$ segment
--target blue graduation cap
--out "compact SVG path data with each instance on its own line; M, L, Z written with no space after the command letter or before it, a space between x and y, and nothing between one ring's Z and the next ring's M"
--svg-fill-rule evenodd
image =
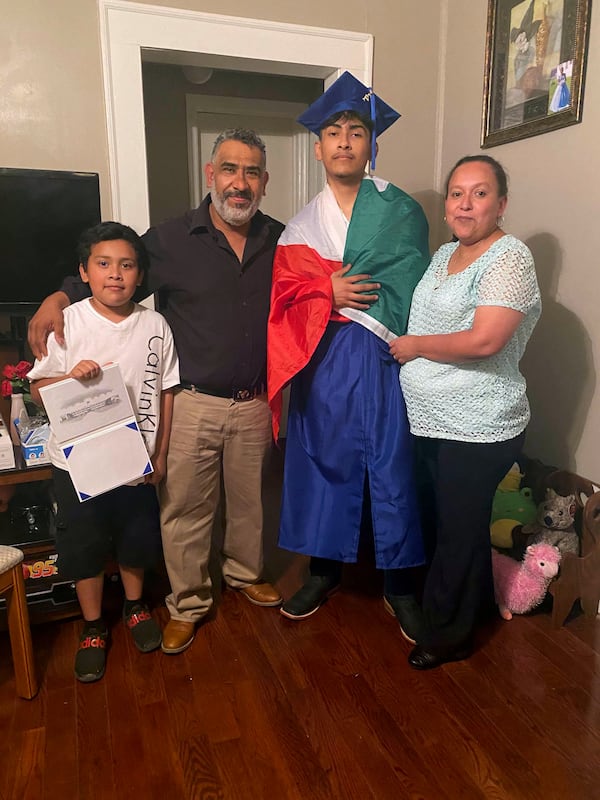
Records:
M338 112L353 111L370 118L373 123L373 128L371 158L371 169L375 169L376 138L395 122L401 115L373 93L372 89L367 87L350 73L346 71L296 120L301 124L317 135L319 135L325 121Z

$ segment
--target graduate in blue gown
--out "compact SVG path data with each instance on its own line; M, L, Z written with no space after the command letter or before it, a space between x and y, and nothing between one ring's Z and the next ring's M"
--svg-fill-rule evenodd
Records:
M403 311L397 324L404 330L412 291L428 263L427 226L422 210L412 198L383 180L364 175L371 149L370 90L351 76L343 76L298 120L320 136L315 151L326 169L326 189L288 224L275 256L269 340L270 366L269 393L276 416L276 375L286 374L291 383L280 532L281 547L311 556L310 577L301 589L283 604L281 613L292 620L304 619L314 613L340 582L342 563L357 561L363 506L370 504L376 565L385 570L385 591L388 607L413 639L415 622L410 612L418 609L406 569L423 564L424 555L413 475L412 443L399 381L399 370L376 323L356 321L352 312L369 306L391 290L386 282L357 284L345 267L350 249L354 250L353 266L360 274L374 271L359 264L380 251L384 260L394 253L392 269L400 289L395 295ZM385 208L374 216L377 220L389 213L392 233L378 231L377 224L362 225L363 209L381 203ZM349 86L359 88L354 97L345 93ZM374 122L375 135L392 123L388 120L384 128ZM294 340L282 345L283 334Z

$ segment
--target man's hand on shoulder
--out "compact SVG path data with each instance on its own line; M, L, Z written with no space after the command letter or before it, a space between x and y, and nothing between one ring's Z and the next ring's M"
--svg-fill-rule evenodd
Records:
M39 359L47 355L47 339L50 332L54 331L57 344L64 345L64 320L63 311L70 303L68 296L63 291L57 291L46 298L30 321L28 329L28 342L34 356Z

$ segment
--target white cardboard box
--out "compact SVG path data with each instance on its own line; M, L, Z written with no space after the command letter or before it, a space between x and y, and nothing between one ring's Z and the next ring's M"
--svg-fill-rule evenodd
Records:
M8 430L4 424L2 417L0 415L0 470L10 469L15 467L14 451L12 442Z
M53 433L67 460L69 472L80 501L84 501L137 479L153 471L144 440L139 430L127 391L117 364L104 367L99 377L91 381L64 380L40 389Z
M21 444L21 449L27 466L37 466L50 463L50 459L48 456L46 447L42 444L36 445L25 445Z

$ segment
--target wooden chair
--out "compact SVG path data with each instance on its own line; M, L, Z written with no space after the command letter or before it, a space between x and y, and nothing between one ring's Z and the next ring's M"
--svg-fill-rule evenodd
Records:
M22 551L14 547L0 545L0 595L6 599L7 620L15 673L16 693L27 700L33 698L38 690L38 685L35 672L31 636L22 567L21 563L24 557Z
M562 495L575 494L580 510L576 517L576 526L580 532L581 550L580 556L568 553L562 557L558 578L550 584L549 590L553 597L552 625L556 628L561 627L572 609L575 602L579 600L585 615L594 619L598 612L600 600L600 495L591 482L575 474L564 471L556 471L547 476L546 485Z

